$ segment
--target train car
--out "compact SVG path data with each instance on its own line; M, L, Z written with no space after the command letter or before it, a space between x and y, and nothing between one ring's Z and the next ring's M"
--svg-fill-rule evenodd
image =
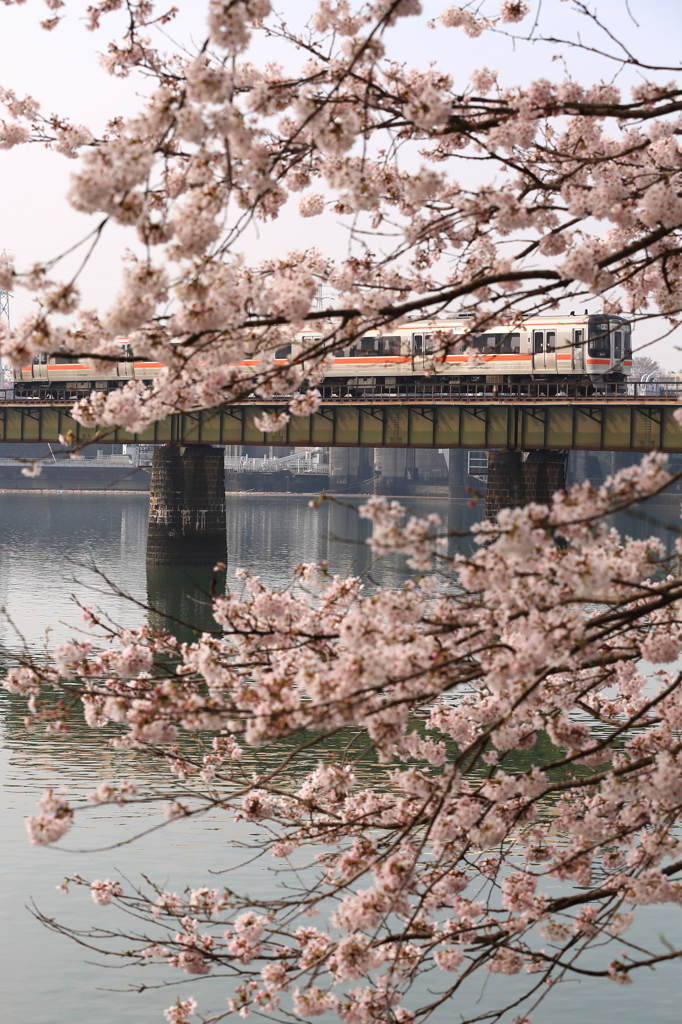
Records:
M140 380L148 387L163 369L163 364L157 362L135 361L126 342L123 338L121 344L121 361L111 363L109 372L95 371L87 365L74 360L74 356L41 354L34 357L31 364L14 371L14 397L48 400L78 400L94 390L108 392L122 387L131 380Z
M632 371L631 324L623 317L609 314L571 315L531 317L518 324L503 325L473 337L468 335L467 315L411 320L388 333L371 331L347 346L334 349L332 364L327 368L324 383L342 385L396 385L402 383L440 380L445 383L465 382L501 385L529 382L592 384L625 382ZM125 340L121 338L122 358L106 373L98 372L66 355L40 355L14 374L14 398L34 398L46 400L74 400L93 390L109 392L135 379L150 385L163 369L162 363L135 361ZM275 361L282 364L305 353L307 345L323 340L319 327L299 333L294 344L283 345L275 351ZM443 340L439 336L447 333L455 341L449 341L447 354L442 358ZM260 360L256 358L242 363L257 368Z
M630 374L632 363L631 325L624 317L603 314L570 316L530 317L519 325L502 325L482 334L467 338L467 316L412 320L387 334L369 332L350 346L335 351L333 365L327 371L325 381L352 384L397 384L409 380L421 381L437 379L449 382L464 380L474 383L570 382L577 383L624 382ZM451 343L444 358L438 357L443 345L438 336L447 332L452 336L462 335L462 341ZM315 333L302 332L301 341L314 340ZM466 349L473 349L476 355L473 359Z

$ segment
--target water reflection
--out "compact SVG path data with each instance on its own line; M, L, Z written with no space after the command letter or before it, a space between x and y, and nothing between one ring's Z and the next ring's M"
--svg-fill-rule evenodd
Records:
M204 632L213 632L219 629L212 615L212 599L225 591L225 573L215 572L207 566L162 565L147 563L146 572L150 627L155 630L166 629L183 642L191 643Z
M173 888L185 883L216 884L209 872L234 863L230 840L249 838L248 825L236 825L224 812L181 823L116 851L85 855L28 847L21 817L32 812L43 786L63 784L76 796L88 793L102 778L121 779L136 776L165 788L168 775L149 755L109 748L101 736L83 728L64 738L27 733L23 727L24 705L3 692L0 696L0 763L4 784L0 816L3 842L0 852L0 955L3 965L3 1019L29 1024L69 1024L73 1021L96 1020L100 1024L148 1024L161 1018L160 1009L173 1001L169 994L152 991L129 997L108 994L105 989L124 988L127 982L101 967L84 967L85 954L39 927L24 909L32 895L46 912L78 925L95 920L108 927L107 911L76 895L64 897L53 889L65 874L78 870L91 877L137 877L144 869ZM71 604L70 595L102 608L116 623L135 626L145 618L140 605L152 604L151 624L166 625L184 639L193 639L193 629L214 629L209 609L210 571L145 565L147 498L144 494L61 495L28 493L0 495L0 601L30 645L37 648L50 628L50 645L83 629L79 610ZM245 567L271 586L286 587L297 563L327 559L331 573L366 572L373 559L366 542L372 525L358 518L353 508L325 501L319 509L310 508L307 497L227 496L228 585L234 587L234 570ZM633 1024L648 1014L655 998L657 1023L672 1024L680 1018L672 975L662 970L625 990L590 982L559 989L541 1011L544 1024L568 1024L574 1020L577 1000L592 1007L592 1017ZM613 518L613 525L632 538L659 537L669 553L680 526L680 494L673 492ZM147 809L130 807L119 816L94 808L63 844L69 849L98 847L127 838L148 822ZM457 529L464 530L483 515L483 507L441 498L409 498L403 502L419 515L435 512ZM644 908L638 938L654 943L659 932L674 940L679 911ZM260 893L281 882L266 862L257 862L239 874L242 891ZM397 587L410 575L403 558L395 556L371 567L371 581ZM248 772L268 770L282 752L249 751L244 766ZM219 982L211 997L193 984L181 993L224 1007L228 984ZM95 563L117 587L140 602L133 606L83 566ZM0 623L0 640L5 648L17 650L17 635L5 617ZM312 749L295 760L296 772L309 771L320 754ZM542 736L537 748L519 756L519 766L545 753ZM437 1024L452 1020L452 1008L445 1009ZM155 983L160 977L146 972L142 980ZM468 551L471 541L451 541ZM372 772L370 761L360 771Z
M372 560L372 554L367 544L372 532L372 525L369 520L359 518L357 509L362 499L357 499L353 505L349 502L338 503L334 501L326 502L322 507L326 512L326 528L327 554L330 572L342 574L351 573L358 575L366 571Z
M0 495L0 603L5 612L0 618L0 649L15 650L21 646L20 633L30 647L42 645L47 633L49 646L83 628L80 611L73 604L72 595L84 604L101 606L118 623L128 626L140 624L140 610L123 596L112 593L102 578L89 571L87 566L95 566L123 592L144 604L146 596L144 568L148 498L146 494L65 494L29 493Z
M675 490L639 504L626 511L610 517L608 521L623 536L628 536L640 541L653 536L657 537L664 545L667 556L674 552L674 542L680 534L680 510L682 495L675 484Z
M144 567L148 497L143 494L25 494L2 494L0 542L0 601L15 625L4 616L0 622L0 647L14 649L20 644L15 626L32 647L43 643L46 629L50 631L50 645L82 628L79 611L72 605L71 596L102 608L117 622L129 626L140 624L141 607L128 603L122 595L129 594L143 605L149 601L156 611L151 625L177 620L200 629L214 629L209 610L211 570L156 566ZM387 586L398 586L411 574L401 556L392 556L375 565L367 543L372 525L356 514L362 499L323 502L319 508L310 508L308 497L227 494L228 586L235 588L234 573L240 567L258 575L266 586L287 587L297 563L327 560L331 574L363 573L371 566L371 581ZM611 518L611 522L622 534L640 539L656 535L670 554L680 526L680 493L675 490ZM410 498L403 501L417 515L434 512L458 531L466 531L483 516L483 502L471 508L466 501L450 501L445 498ZM94 565L119 588L120 594L109 593L103 580L88 571L87 565ZM450 550L471 551L474 545L469 537L451 539Z

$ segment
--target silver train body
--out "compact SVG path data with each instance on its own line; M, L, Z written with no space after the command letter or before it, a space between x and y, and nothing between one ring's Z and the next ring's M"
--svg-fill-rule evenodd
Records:
M398 384L408 380L464 381L493 384L570 381L576 383L624 382L631 373L632 359L631 324L622 316L598 315L532 317L517 325L500 326L473 338L467 336L467 317L412 320L389 333L370 332L349 347L335 350L333 364L326 372L325 382L345 382L349 384ZM456 341L448 343L448 354L443 358L438 356L443 344L438 337L446 332ZM301 341L313 341L321 335L312 329L301 334ZM276 354L290 358L288 345ZM475 349L474 357L466 349ZM457 335L462 335L462 342L456 340Z
M395 384L418 381L468 382L498 384L532 382L577 383L624 382L630 374L632 363L631 324L623 317L604 314L533 317L518 325L499 326L473 338L467 336L467 316L412 320L386 334L372 330L351 345L334 350L332 363L326 370L324 383L354 385ZM98 372L66 355L43 355L35 357L32 364L14 372L14 397L50 400L74 400L93 390L112 391L135 379L150 385L163 369L162 363L136 361L130 356L127 344L121 339L122 358L106 372ZM294 344L281 347L274 355L282 363L304 355L308 343L323 340L319 330L312 329L299 333ZM444 341L438 337L446 332L456 340L448 342L448 353L443 359L439 354ZM259 367L260 359L247 360L241 365ZM465 350L474 348L475 356Z

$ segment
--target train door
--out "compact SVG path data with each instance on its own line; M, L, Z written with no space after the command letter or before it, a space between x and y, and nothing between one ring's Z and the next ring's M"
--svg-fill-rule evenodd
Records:
M623 351L623 334L620 330L613 333L613 353L612 357L613 361L616 365L615 369L622 371Z
M629 324L623 324L623 357L625 362L631 365L632 355L631 328Z
M429 334L417 333L412 335L412 368L413 372L421 372L425 370L427 360L432 355L434 347L434 334Z
M556 372L557 368L557 358L556 354L557 344L557 334L556 330L547 330L545 333L545 370L551 372Z
M117 375L127 379L134 378L135 373L131 347L129 343L122 343L121 346L122 351L121 355L121 359L117 364Z
M545 332L542 330L533 330L532 335L532 344L533 372L544 372L545 368Z
M412 337L411 356L412 368L413 374L415 371L417 362L423 360L423 334L413 334Z
M556 372L557 366L556 354L557 338L556 330L535 330L532 332L533 364L533 372Z
M48 366L47 362L48 358L46 352L38 355L34 356L32 366L32 376L34 380L48 380Z
M572 370L575 372L583 372L585 368L584 353L585 355L585 341L583 329L574 329L572 340Z

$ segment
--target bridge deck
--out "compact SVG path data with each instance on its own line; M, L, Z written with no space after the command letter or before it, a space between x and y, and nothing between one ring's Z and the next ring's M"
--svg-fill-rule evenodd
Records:
M303 446L452 448L528 450L533 449L682 452L682 427L672 415L682 404L682 396L591 398L577 396L511 397L480 394L474 398L433 397L430 401L406 397L391 401L374 397L323 401L318 412L309 418L294 417L278 432L265 434L256 428L255 420L265 412L278 413L287 407L285 402L247 402L214 410L201 410L173 415L137 434L121 429L81 427L70 414L71 402L43 404L29 400L0 402L0 442L56 442L71 431L75 441L146 443Z

